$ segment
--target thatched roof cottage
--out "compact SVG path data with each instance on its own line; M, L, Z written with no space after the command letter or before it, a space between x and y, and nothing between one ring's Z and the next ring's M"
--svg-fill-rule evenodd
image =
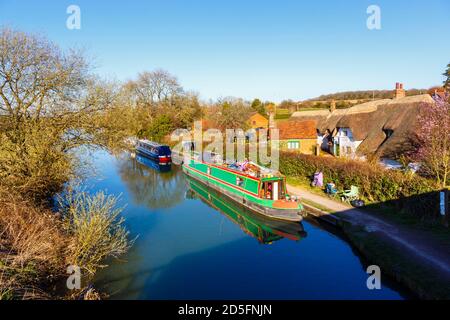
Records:
M347 109L304 111L300 111L293 114L291 119L302 120L316 120L319 140L322 149L338 156L360 157L370 154L376 154L381 157L396 158L413 148L416 130L420 130L417 126L417 118L420 106L424 104L435 103L429 94L402 97L401 96L391 99L378 100L357 105Z

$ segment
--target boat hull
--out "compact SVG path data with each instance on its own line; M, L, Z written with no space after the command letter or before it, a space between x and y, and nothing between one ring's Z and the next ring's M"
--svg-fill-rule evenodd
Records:
M162 157L158 155L147 151L147 150L140 148L136 148L137 153L150 159L156 162L161 165L167 165L171 164L171 157L169 156L164 156Z
M303 210L298 208L292 209L280 209L268 207L255 202L250 200L245 196L239 193L224 187L219 183L208 179L194 170L187 166L188 165L183 164L183 169L184 173L190 177L199 181L205 185L217 191L231 199L241 205L249 209L266 217L273 219L288 221L293 221L298 222L303 219Z
M233 222L240 226L245 233L257 239L260 243L269 244L273 242L284 238L289 239L297 242L308 235L305 231L301 222L286 221L282 220L268 218L251 210L232 200L227 197L223 197L221 193L214 189L210 188L198 180L187 176L186 178L189 189L194 196L221 213Z

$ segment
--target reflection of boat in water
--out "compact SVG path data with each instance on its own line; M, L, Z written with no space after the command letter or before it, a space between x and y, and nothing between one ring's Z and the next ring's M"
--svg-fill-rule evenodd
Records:
M138 162L143 165L157 171L162 172L167 172L171 170L171 164L160 164L138 153L137 153L135 157L137 161Z
M160 165L141 155L135 154L133 159L133 155L120 158L118 170L122 180L125 184L132 198L134 203L144 205L150 209L168 208L176 206L183 201L184 192L184 188L180 188L180 185L184 184L185 179L181 169L175 166L165 165Z
M213 153L207 153L199 154L194 152L190 158L183 162L182 168L186 175L196 179L242 205L266 217L286 221L301 221L304 215L304 209L298 198L287 193L286 182L286 178L277 171L262 167L255 163L246 161L239 163L234 163L224 162L221 155Z
M261 243L268 244L283 238L287 238L293 240L299 240L307 235L301 222L295 222L276 220L264 217L251 211L247 208L225 197L217 191L209 187L194 178L187 177L187 182L190 188L187 197L194 198L199 198L210 206L221 212L234 222L239 225L244 232L255 238Z

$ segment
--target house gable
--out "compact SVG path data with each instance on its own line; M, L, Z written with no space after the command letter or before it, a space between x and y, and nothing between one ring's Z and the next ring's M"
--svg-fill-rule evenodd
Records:
M249 123L250 127L255 129L258 128L268 128L269 122L269 120L262 115L258 113L255 113L251 115L248 120L248 125Z

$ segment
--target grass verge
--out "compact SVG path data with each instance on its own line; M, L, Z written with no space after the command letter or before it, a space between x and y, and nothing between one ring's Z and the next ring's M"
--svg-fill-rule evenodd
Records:
M411 257L394 243L375 232L367 232L361 227L356 227L346 223L341 225L343 232L348 238L353 246L371 263L378 265L382 269L382 274L386 274L405 286L421 299L450 299L450 284L449 279L445 279L433 269L426 264Z
M380 234L376 232L368 232L361 226L355 226L347 222L341 221L338 225L342 230L350 243L369 262L380 266L383 273L389 276L406 287L418 297L424 299L450 299L450 280L444 278L423 261L417 261L406 253L397 245ZM395 211L395 208L378 205L365 208L369 213L378 216L395 225L400 225L408 227L426 234L426 236L445 245L450 249L450 234L446 228L438 223L432 221L420 219L414 216ZM321 189L311 187L306 179L294 178L288 178L288 183L305 189L313 193L320 195L324 195ZM312 201L302 199L304 203L331 214L332 210Z

